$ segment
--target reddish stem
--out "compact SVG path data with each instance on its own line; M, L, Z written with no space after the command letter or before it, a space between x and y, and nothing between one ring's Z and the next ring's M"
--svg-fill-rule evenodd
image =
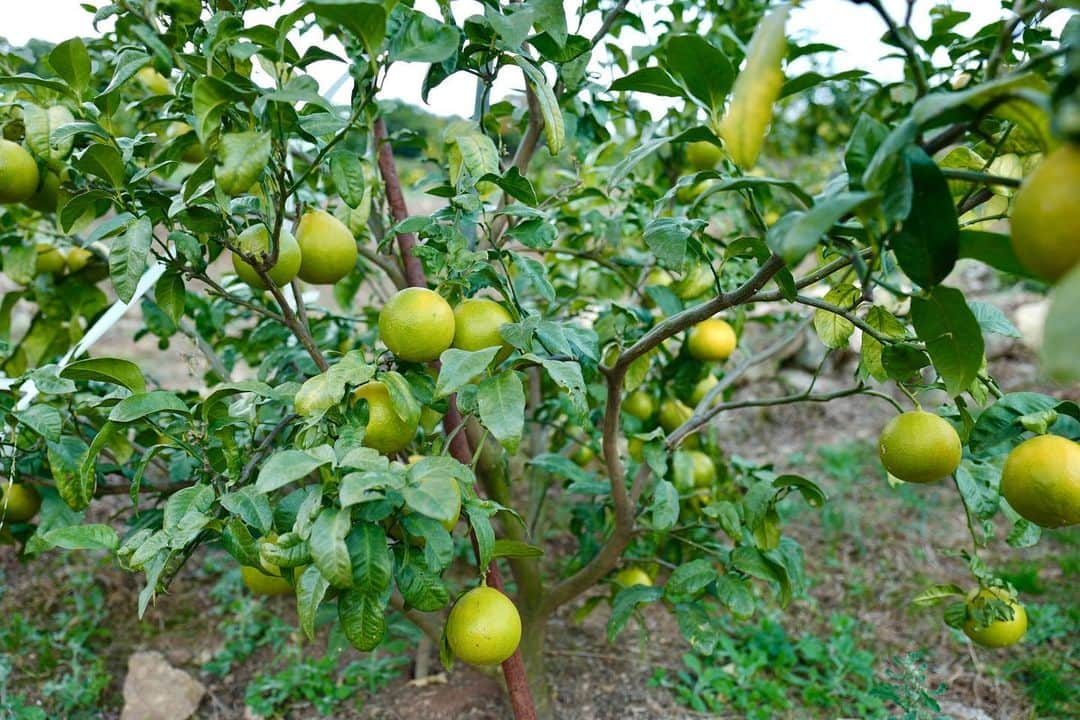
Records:
M374 134L378 147L378 162L392 216L398 224L409 216L398 176L384 121L381 117L375 121ZM536 720L536 713L521 653L519 649L502 664L503 672L515 720ZM443 419L444 432L451 438L450 449L452 456L464 465L471 466L473 461L473 452L465 432L457 431L462 423L462 417L456 403L456 397L451 395L448 402L448 409ZM397 239L408 285L419 287L428 287L421 261L412 253L417 241L414 233L397 233ZM493 562L487 569L487 578L489 585L506 594L497 565ZM479 554L475 533L469 528L474 550Z

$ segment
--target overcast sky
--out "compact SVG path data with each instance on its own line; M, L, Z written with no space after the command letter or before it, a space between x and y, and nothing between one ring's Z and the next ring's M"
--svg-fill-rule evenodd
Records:
M806 0L801 7L793 11L788 31L842 48L843 52L834 55L835 69L840 70L854 68L865 69L884 79L893 80L902 76L902 61L879 59L891 50L879 42L885 27L874 11L867 5L856 5L850 0ZM79 7L85 0L36 0L18 3L19 10L7 9L0 34L16 45L35 37L55 42L77 35L90 36L95 34L91 21L92 15ZM471 115L475 80L465 73L459 73L445 81L430 94L427 109L440 114ZM381 95L421 105L420 90L427 65L418 63L396 63L390 70ZM993 0L953 0L952 8L972 13L972 19L958 28L959 32L972 31L1001 16L1000 3ZM646 36L625 29L620 37L627 47L655 40L658 33L650 28L656 17L648 10L656 3L640 0L631 0L630 8L639 13L650 32ZM942 0L917 0L913 17L913 30L922 37L930 27L929 11ZM310 69L325 92L343 73L339 63L317 63ZM508 69L501 74L492 97L496 99L521 91L521 74ZM453 0L452 5L455 16L460 20L482 12L482 5L475 0ZM599 26L600 16L594 13L587 17L578 32L588 36ZM885 0L884 5L897 17L902 17L907 5L906 0ZM668 100L642 96L642 102L654 112L662 113ZM1059 34L1068 12L1060 11L1051 18L1050 26ZM417 0L416 8L437 16L435 0ZM565 4L572 28L580 0L567 0ZM265 13L251 13L252 22L272 22ZM285 0L285 9L296 7L301 0ZM301 48L320 39L316 37L298 42ZM342 100L348 97L346 84L337 97ZM90 5L103 6L106 0L90 0ZM6 4L16 5L12 0L2 0ZM797 74L799 68L792 68L790 74ZM320 42L332 52L334 47Z

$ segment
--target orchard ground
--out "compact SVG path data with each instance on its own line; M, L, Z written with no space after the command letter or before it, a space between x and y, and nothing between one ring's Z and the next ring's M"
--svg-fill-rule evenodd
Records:
M957 495L950 485L888 487L873 441L895 411L875 398L858 397L817 404L738 410L723 414L720 433L729 454L763 462L772 459L819 481L832 500L818 511L796 502L784 506L792 535L804 546L809 592L785 612L729 623L731 639L711 658L694 658L671 616L658 607L646 607L639 624L610 645L604 636L608 611L603 605L579 624L573 616L579 601L554 618L547 653L559 718L822 717L897 716L900 710L881 696L907 698L920 717L1060 718L1080 716L1075 688L1080 686L1080 612L1072 592L1080 578L1080 529L1047 531L1038 546L1018 551L999 541L983 553L1019 589L1032 625L1021 645L997 651L979 649L941 622L939 610L914 608L908 601L929 584L964 581L963 561L946 558L940 548L962 546L967 536ZM413 719L510 717L497 681L458 664L449 680L441 675L436 650L423 644L420 656L407 651L418 637L405 622L393 622L391 636L413 640L392 642L374 654L327 651L334 637L307 644L298 629L292 597L254 599L242 589L237 565L221 549L200 550L141 622L133 618L141 581L92 553L49 553L32 564L22 564L10 548L0 549L0 710L21 718L36 703L70 718L119 718L128 657L138 650L156 650L207 686L199 718L314 717ZM204 370L202 357L178 335L169 351L160 352L151 338L120 346L108 337L95 352L142 357L153 379L171 387L193 384ZM988 349L990 369L1006 392L1033 390L1075 399L1078 388L1047 387L1039 381L1034 355L1021 341L997 337ZM808 335L807 345L777 365L763 368L734 395L764 397L800 389L811 376L816 339ZM972 298L993 303L1019 324L1017 309L1039 296L1002 284L983 268L961 264L956 277ZM846 386L858 357L837 352L818 381L821 391ZM93 504L94 522L105 522L129 500L117 496ZM943 710L930 713L919 692L932 696ZM413 680L418 661L432 675ZM135 312L122 322L131 329L141 322ZM110 337L131 336L122 327ZM725 705L727 714L709 712Z

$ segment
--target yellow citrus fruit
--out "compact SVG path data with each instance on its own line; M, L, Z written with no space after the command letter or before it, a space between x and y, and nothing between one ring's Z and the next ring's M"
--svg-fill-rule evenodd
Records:
M241 575L244 584L253 594L271 596L293 593L293 589L286 579L279 574L269 574L260 569L249 566L241 566Z
M712 143L707 141L696 141L688 144L686 148L686 156L689 163L694 169L699 171L713 169L719 163L721 156L721 149Z
M715 375L709 374L700 380L695 386L690 397L691 403L695 406L701 402L709 391L719 383L718 379Z
M1021 516L1042 527L1056 528L1080 523L1080 444L1063 437L1052 435L1043 435L1026 440L1011 451L1004 464L1000 487L1001 494Z
M25 201L26 206L43 213L50 213L56 210L59 196L60 178L58 174L52 171L46 171L41 178L40 185L32 196Z
M628 439L628 453L631 458L637 462L642 462L644 458L644 453L645 441L638 437L632 437Z
M467 351L475 351L491 347L506 346L499 332L501 326L513 322L512 316L502 305L489 299L473 298L459 303L453 310L455 329L453 340L453 347Z
M325 211L316 209L306 212L302 217L296 231L296 239L301 252L301 263L298 274L301 279L311 284L334 284L351 272L356 264L358 253L354 236L342 222Z
M942 479L955 471L961 462L962 448L960 439L954 428L946 421L937 415L922 411L910 411L894 417L883 429L879 438L879 457L886 470L895 477L906 482L917 483L927 483Z
M659 410L659 421L661 426L666 432L670 433L689 419L693 413L692 409L688 407L680 401L676 399L667 399L661 403Z
M655 401L649 393L643 390L636 390L628 395L624 401L622 406L624 411L640 420L645 421L652 417L656 409Z
M450 305L437 293L426 288L410 287L397 292L382 308L379 318L379 335L384 343L398 358L411 362L425 362L437 359L441 353L450 347L455 338L455 317Z
M171 88L169 80L152 67L148 66L140 69L136 74L136 79L146 90L155 95L163 95L171 93Z
M368 419L363 440L363 444L385 454L395 453L405 448L413 438L418 426L418 421L410 424L400 418L393 408L388 390L384 384L376 381L360 386L353 394L353 400L366 400L368 404Z
M687 342L688 351L693 358L700 361L722 361L727 359L735 349L737 340L734 330L726 321L716 318L712 318L703 321L694 326L690 331Z
M1080 146L1066 144L1049 154L1025 180L1013 198L1010 215L1011 241L1014 252L1023 265L1035 274L1049 281L1056 281L1080 261L1080 222L1076 210L1076 202L1080 194Z
M283 227L280 233L277 261L267 274L277 287L285 286L295 278L301 265L301 253L299 245L291 233ZM248 227L237 236L235 244L240 250L252 256L262 256L269 253L270 245L270 232L264 224L260 223ZM259 289L266 289L267 285L251 265L241 259L239 254L232 253L232 261L235 272L241 280L250 286Z
M74 273L79 271L86 267L86 266L93 257L93 253L88 249L76 246L69 249L65 259L69 272Z
M26 522L33 518L40 509L41 499L37 491L31 486L19 483L8 484L7 480L0 480L0 520L10 523L17 522Z
M976 643L985 647L998 648L1009 646L1019 641L1025 633L1028 625L1027 615L1023 605L1011 598L1009 594L1000 588L979 589L973 590L968 596L967 603L969 610L983 609L992 598L1006 603L1012 611L1012 618L1008 620L994 620L987 625L981 625L971 615L963 627L964 633Z
M646 284L649 285L667 287L672 285L674 281L670 273L662 268L654 267L648 274L646 278Z
M181 155L181 160L188 163L199 163L205 160L206 155L204 149L194 134L193 128L188 123L176 121L170 124L166 130L166 138L169 140L174 140L182 137L191 134L193 141L190 141L184 148Z
M639 567L628 567L618 572L613 579L614 583L621 588L628 588L637 585L647 586L648 587L653 585L653 581L646 571Z
M24 202L33 196L39 185L39 173L37 165L32 156L27 150L17 143L4 139L0 139L0 204Z
M700 488L707 488L713 485L716 479L717 471L714 463L710 457L701 451L690 450L689 452L693 465L693 482L695 487Z
M66 267L66 262L64 254L55 246L45 243L37 243L36 247L37 255L37 273L42 274L46 273L51 274L59 274L63 272Z
M448 643L455 656L467 663L483 666L500 664L514 654L520 641L522 628L519 613L511 600L498 590L485 586L480 586L462 595L451 609L447 620L445 632Z

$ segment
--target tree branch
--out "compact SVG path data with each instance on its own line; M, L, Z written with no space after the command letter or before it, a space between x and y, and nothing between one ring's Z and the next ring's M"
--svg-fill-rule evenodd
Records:
M892 37L901 48L907 57L908 64L911 69L918 96L921 97L927 94L928 88L924 70L920 61L916 54L914 45L902 35L899 28L893 19L884 8L881 0L856 0L857 3L863 3L871 5L886 24Z
M377 147L378 164L384 180L384 186L392 217L397 224L404 221L409 215L394 161L392 149L388 140L384 118L380 117L374 123L373 133ZM404 276L408 285L416 287L428 287L420 259L414 255L413 250L417 243L416 233L397 233L398 246L404 270Z

